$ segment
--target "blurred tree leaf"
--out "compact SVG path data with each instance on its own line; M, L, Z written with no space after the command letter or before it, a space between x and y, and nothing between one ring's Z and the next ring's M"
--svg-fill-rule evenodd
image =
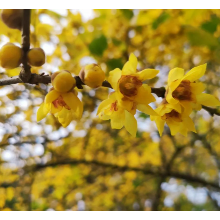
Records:
M123 65L122 59L120 58L118 59L110 59L107 61L107 65L109 69L110 70L114 70L112 69L118 68L122 69Z
M220 18L215 15L214 15L210 18L212 19L208 21L203 23L201 26L202 29L206 31L211 33L212 35L217 29L217 27L220 22Z
M167 20L170 16L168 13L164 12L152 23L152 28L155 29L157 29L157 27Z
M108 44L107 42L107 38L103 35L100 36L100 37L93 39L93 40L89 45L89 49L91 53L98 56L102 56L104 51L107 49Z
M134 13L133 14L133 10L127 9L120 9L125 17L129 20L133 17Z
M213 49L218 46L219 46L219 43L217 39L211 34L210 33L198 28L188 26L187 28L186 26L187 35L190 42L193 46L207 46L211 49Z

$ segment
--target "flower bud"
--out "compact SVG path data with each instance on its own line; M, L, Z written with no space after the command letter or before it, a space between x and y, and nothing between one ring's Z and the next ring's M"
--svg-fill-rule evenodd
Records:
M42 66L45 62L45 54L43 50L44 49L38 48L33 48L29 50L27 54L27 57L29 65L33 66L38 67Z
M76 85L76 81L74 77L73 77L69 71L63 70L62 71L58 71L54 73L51 77L51 81L53 86L56 91L61 92L67 92L74 88Z
M105 79L105 74L104 72L99 65L95 64L90 64L88 65L87 65L83 68L81 70L79 74L80 79L88 86L92 88L95 88L100 87Z
M22 26L23 9L3 9L1 13L1 18L4 23L10 28L14 29L18 29L21 30Z
M0 53L0 63L3 68L12 69L17 67L21 64L23 56L23 52L21 48L11 43L7 43L1 48Z

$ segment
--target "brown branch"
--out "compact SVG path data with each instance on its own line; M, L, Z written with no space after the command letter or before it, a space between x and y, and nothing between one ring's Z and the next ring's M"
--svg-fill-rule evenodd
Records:
M132 171L141 172L147 175L152 175L160 177L162 176L165 177L172 177L184 180L189 182L194 183L205 186L206 187L212 187L218 190L220 190L220 185L216 182L206 181L206 180L202 178L197 176L193 176L189 174L181 173L173 171L160 171L158 167L156 168L141 168L125 166L120 166L113 164L109 163L105 163L97 161L89 161L82 159L83 160L79 160L71 159L73 160L68 160L56 162L54 162L46 164L39 164L33 167L26 167L27 171L31 172L34 171L38 171L44 169L48 167L54 167L62 165L75 165L79 164L94 165L106 168L109 168L114 170L123 172L126 171Z
M27 83L31 77L31 70L30 72L31 67L28 65L27 58L27 53L30 47L30 23L31 9L24 9L23 12L22 29L22 49L24 54L23 55L22 65L23 64L20 74L21 75L19 75L22 81Z
M21 77L21 73L19 76L15 77L8 78L0 80L0 86L15 84L24 82L30 84L36 84L38 85L40 83L47 84L51 83L51 77L48 75L44 75L44 73L39 75L34 73L31 73L29 77L28 81L25 82L19 77ZM164 87L159 87L161 88L151 88L151 92L155 94L159 97L160 97L164 98L165 94L166 91ZM220 112L216 109L211 108L206 106L202 106L202 108L208 112L213 116L216 115L220 116ZM76 79L76 85L78 89L83 89L83 85L85 85L81 80L79 76L75 76L74 78ZM102 84L103 87L112 88L111 84L107 81L105 80Z
M212 116L216 115L220 116L220 112L216 109L211 108L203 105L202 108L208 112L210 112L208 113Z
M2 79L0 81L0 86L9 85L13 84L22 83L22 80L17 76L15 77L8 78Z

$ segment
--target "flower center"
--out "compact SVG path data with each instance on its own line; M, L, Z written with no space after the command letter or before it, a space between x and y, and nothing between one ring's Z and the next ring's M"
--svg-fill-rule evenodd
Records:
M118 109L117 105L117 101L115 101L115 102L111 104L110 111L117 111Z
M123 75L123 77L122 75L119 81L119 88L121 93L126 96L133 96L137 95L138 89L142 84L142 80L141 82L136 76Z
M192 94L190 85L190 81L188 80L184 80L182 81L181 81L180 85L174 90L172 94L174 98L178 99L179 100L192 100Z
M70 110L70 108L65 102L62 97L63 96L59 96L57 99L52 102L55 108L58 108L60 106L64 107L69 110Z
M173 110L170 112L165 114L161 117L163 120L167 120L172 119L175 121L180 122L182 121L180 113L176 112L178 111Z

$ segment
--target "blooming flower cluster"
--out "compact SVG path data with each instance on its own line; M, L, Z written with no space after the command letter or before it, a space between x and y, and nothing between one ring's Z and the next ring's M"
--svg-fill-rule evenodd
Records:
M136 136L137 128L137 122L134 116L137 110L149 115L152 121L155 121L160 134L162 135L165 123L169 126L172 134L180 133L185 136L190 131L196 132L195 127L190 115L193 110L200 110L203 105L213 107L220 106L220 101L212 95L203 93L205 89L204 83L197 81L205 74L206 64L194 68L184 75L184 70L180 68L175 68L170 71L168 77L168 83L166 90L165 97L160 105L154 110L149 104L155 101L154 97L151 93L151 87L144 83L144 81L155 77L159 72L159 70L151 69L145 69L141 71L137 70L138 61L134 54L131 54L128 61L125 64L122 69L117 68L109 73L108 82L114 90L106 100L102 101L98 108L97 114L101 120L111 120L111 127L114 129L120 129L124 126L127 131L133 136ZM74 89L76 82L75 78L67 71L61 71L53 74L52 79L53 88L46 96L44 101L37 112L37 119L38 121L45 117L49 112L53 114L64 127L68 126L71 121L82 117L83 107L81 101L77 98L77 93ZM83 68L79 75L82 82L92 88L96 88L102 85L106 75L98 64L90 64Z
M198 81L205 73L206 68L206 64L194 68L184 75L184 70L181 68L175 68L170 71L168 77L168 85L167 85L165 97L160 106L155 110L158 114L158 116L151 116L151 120L155 121L160 134L162 135L165 122L170 127L171 133L173 136L178 132L187 137L187 132L190 131L196 132L193 121L189 116L193 110L201 110L202 105L213 107L220 106L219 100L212 95L203 93L205 87L203 83Z

